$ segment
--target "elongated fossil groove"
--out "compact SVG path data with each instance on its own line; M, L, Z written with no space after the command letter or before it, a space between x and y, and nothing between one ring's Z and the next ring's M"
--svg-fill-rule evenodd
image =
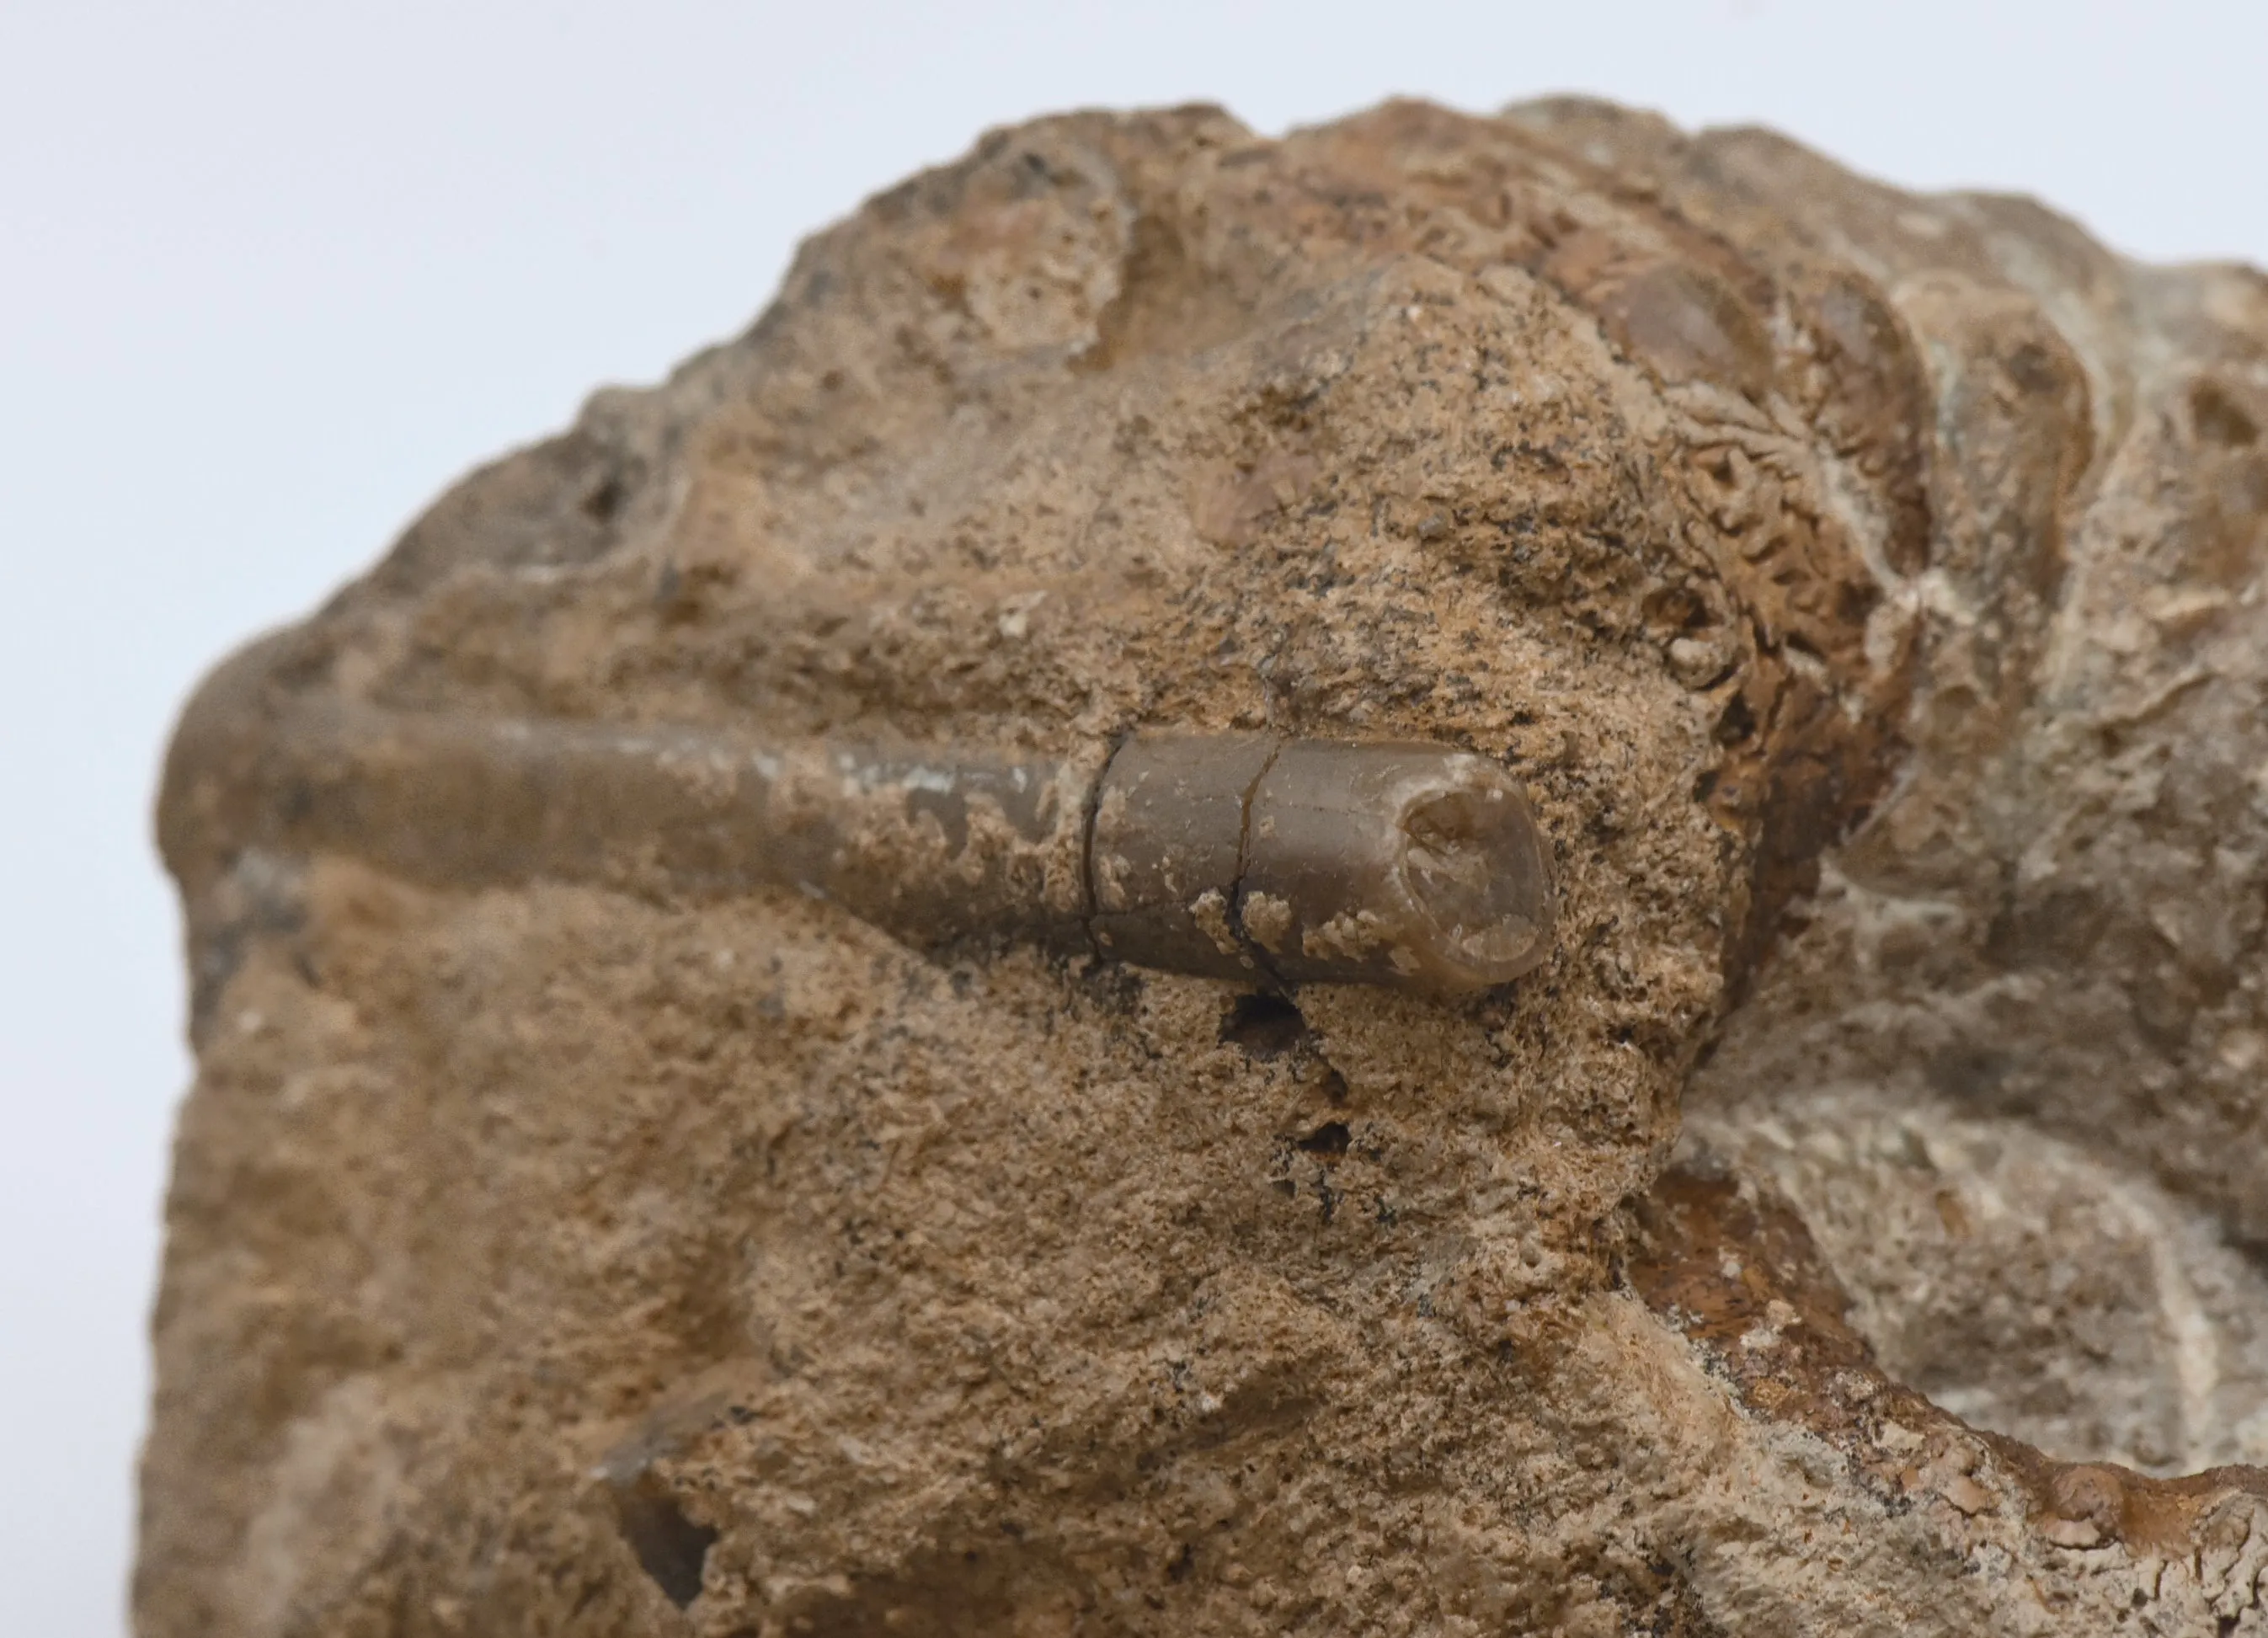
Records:
M1516 978L1548 955L1555 911L1543 843L1517 783L1489 759L1432 744L1329 742L1241 734L1143 737L1064 760L896 753L828 742L768 745L705 729L422 714L303 700L249 723L231 712L185 720L168 800L238 849L348 852L415 879L464 886L537 879L600 882L708 896L785 886L831 902L914 946L932 948L974 936L1027 939L1160 970L1267 983L1367 983L1439 993L1468 992Z

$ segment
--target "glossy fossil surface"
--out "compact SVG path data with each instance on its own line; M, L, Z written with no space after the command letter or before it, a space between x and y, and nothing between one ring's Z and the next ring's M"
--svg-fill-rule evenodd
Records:
M462 888L551 881L643 885L695 901L768 888L791 889L842 908L921 949L1021 939L1172 971L1266 982L1364 983L1452 996L1511 981L1545 959L1553 920L1548 851L1519 786L1494 763L1440 745L1293 741L1258 734L1135 736L1115 750L1051 762L931 747L890 752L828 742L785 743L681 727L378 711L328 698L279 699L255 653L201 701L175 744L171 806L203 812L225 858L342 851L423 882Z

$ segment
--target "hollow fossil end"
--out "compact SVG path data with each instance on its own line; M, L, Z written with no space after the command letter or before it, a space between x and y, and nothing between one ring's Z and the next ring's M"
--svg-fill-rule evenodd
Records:
M1294 742L1283 747L1253 792L1241 897L1274 911L1263 941L1272 970L1287 981L1364 981L1448 994L1480 990L1519 978L1546 957L1555 919L1547 853L1526 798L1508 773L1484 758L1433 746Z

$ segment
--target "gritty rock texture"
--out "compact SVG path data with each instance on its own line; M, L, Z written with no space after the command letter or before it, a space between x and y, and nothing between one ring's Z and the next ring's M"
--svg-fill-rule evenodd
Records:
M2026 201L1899 194L1752 130L1696 136L1603 105L1555 101L1480 119L1403 103L1268 142L1213 109L1069 116L996 134L810 242L761 321L650 392L603 392L567 434L472 475L324 611L231 661L191 706L166 774L159 834L188 906L200 1074L177 1142L136 1602L144 1635L1006 1633L2268 1634L2268 281L2246 269L2136 267ZM293 711L324 704L442 718L646 726L1090 765L1138 730L1435 741L1496 759L1520 778L1553 852L1557 946L1527 978L1469 1000L1159 975L1039 943L961 936L919 949L809 894L691 882L641 838L634 800L590 873L475 882L416 845L414 802L367 845L287 846L290 788L248 811L235 769Z

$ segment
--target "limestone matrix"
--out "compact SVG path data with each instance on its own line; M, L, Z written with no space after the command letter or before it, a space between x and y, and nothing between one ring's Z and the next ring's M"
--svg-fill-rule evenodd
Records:
M158 828L188 910L199 1066L174 1157L135 1607L144 1637L477 1634L2268 1634L2268 279L2242 267L2140 267L2022 199L1899 193L1754 129L1684 136L1647 114L1557 100L1481 119L1402 102L1270 142L1211 108L1061 117L996 133L807 243L764 317L652 390L601 392L567 433L471 475L325 609L230 661L192 704L167 767ZM247 780L298 713L321 709L1064 764L1145 732L1426 742L1477 754L1518 779L1550 851L1557 926L1542 967L1470 998L1145 972L1063 944L956 934L917 948L824 896L685 867L631 792L559 835L543 791L468 819L420 762L317 845L292 842L295 786Z

